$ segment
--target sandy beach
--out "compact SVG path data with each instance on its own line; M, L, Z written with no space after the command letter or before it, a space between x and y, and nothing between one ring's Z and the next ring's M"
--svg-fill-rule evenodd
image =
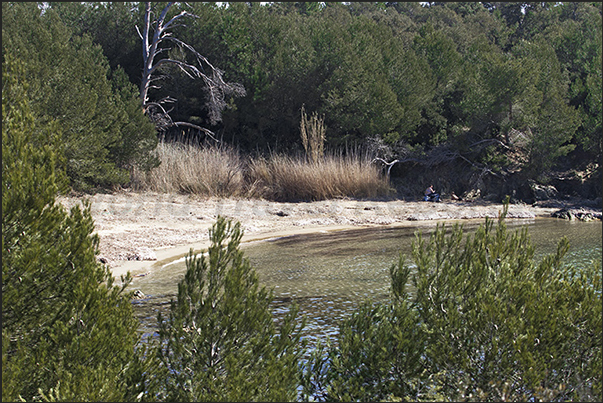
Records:
M57 200L68 209L86 198L91 201L91 211L100 240L99 260L107 263L116 279L130 270L132 275L143 275L154 266L186 254L192 247L196 252L209 247L208 231L220 215L240 222L244 231L243 242L321 231L331 231L372 226L415 226L419 220L433 222L496 218L503 209L503 205L498 203L451 201L433 202L395 200L381 201L340 199L311 202L283 203L262 200L207 198L190 195L143 193L122 191L110 194L98 194L90 196L64 196ZM510 204L507 218L527 218L548 217L560 207L519 204Z

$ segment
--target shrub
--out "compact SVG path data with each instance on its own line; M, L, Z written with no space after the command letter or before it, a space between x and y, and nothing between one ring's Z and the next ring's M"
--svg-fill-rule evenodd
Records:
M393 303L374 307L367 302L355 315L342 324L336 347L322 347L323 352L317 351L305 368L304 393L329 401L427 400L472 401L600 401L602 397L602 333L601 266L598 262L587 268L577 268L561 264L569 246L566 239L560 240L557 252L546 257L538 264L534 262L534 250L525 228L512 234L507 232L504 222L507 206L496 224L488 218L473 236L463 241L462 226L456 225L449 231L445 226L438 226L428 242L419 234L412 248L413 268L403 258L391 268Z
M123 286L114 286L112 276L107 267L97 262L99 236L92 234L94 227L89 204L85 202L83 210L78 205L68 213L54 200L64 178L56 172L56 154L52 146L36 146L32 140L34 132L42 144L51 143L60 136L53 124L43 128L37 127L25 96L24 69L7 53L3 63L2 120L2 401L33 401L41 398L71 401L87 400L118 401L131 399L130 389L124 380L130 376L129 368L137 339L138 322L133 315L129 293L124 292L130 277L122 278Z
M153 347L159 362L154 380L148 385L152 397L167 401L292 401L296 399L299 376L298 362L303 352L303 345L300 339L300 327L296 327L295 320L297 309L294 305L277 330L270 307L273 292L259 286L258 277L239 248L242 233L239 222L234 224L220 216L210 232L211 245L206 255L197 256L190 253L186 260L186 275L178 285L177 300L172 300L168 318L158 317L158 340Z

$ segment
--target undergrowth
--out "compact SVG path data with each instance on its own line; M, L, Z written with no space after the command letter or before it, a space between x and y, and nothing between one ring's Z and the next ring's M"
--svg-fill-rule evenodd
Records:
M170 143L160 143L155 151L161 162L159 166L148 172L134 171L132 185L135 190L165 193L179 193L213 197L236 197L255 198L279 201L308 201L347 197L360 199L385 197L391 192L388 179L382 174L379 166L372 164L369 158L350 151L347 155L330 153L317 160L278 154L273 154L267 157L244 157L232 147L225 145L217 145L202 147Z

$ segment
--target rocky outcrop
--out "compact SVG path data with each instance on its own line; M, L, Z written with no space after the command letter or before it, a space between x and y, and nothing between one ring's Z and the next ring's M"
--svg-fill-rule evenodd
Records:
M603 214L599 211L589 211L582 209L569 209L565 208L554 212L551 215L552 217L571 220L588 221L592 221L597 219L602 220Z
M533 197L536 201L549 200L553 198L557 198L559 194L557 190L554 186L548 185L544 185L538 184L534 182L530 182L530 188L532 192Z

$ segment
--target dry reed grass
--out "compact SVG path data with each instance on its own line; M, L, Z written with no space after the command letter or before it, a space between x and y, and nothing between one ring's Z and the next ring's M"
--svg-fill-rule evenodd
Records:
M324 157L324 144L326 140L326 128L324 124L324 115L320 117L314 111L309 119L305 111L305 106L302 105L300 127L300 135L302 140L302 144L306 152L306 155L309 161L313 163L317 163Z
M328 155L316 162L308 162L304 159L281 155L274 155L267 159L260 159L252 160L249 165L249 176L253 181L255 187L260 195L265 198L278 201L302 201L319 200L342 197L363 198L373 198L387 195L389 190L388 182L380 173L379 169L368 160L355 155L345 156Z
M188 145L169 143L160 143L156 149L157 155L161 162L159 166L147 173L135 172L133 180L136 189L153 191L163 193L185 193L212 196L224 197L241 196L244 188L244 166L237 152L231 148L226 146L199 147Z
M308 162L306 158L277 155L272 155L267 158L251 158L246 161L234 150L227 146L214 146L202 148L178 144L162 143L156 148L161 165L147 173L134 172L133 185L135 189L167 193L175 192L195 194L205 196L261 198L278 201L308 201L342 197L363 198L374 198L387 195L390 189L387 179L380 173L380 169L365 158L352 153L346 156L340 155L328 155L315 162Z

